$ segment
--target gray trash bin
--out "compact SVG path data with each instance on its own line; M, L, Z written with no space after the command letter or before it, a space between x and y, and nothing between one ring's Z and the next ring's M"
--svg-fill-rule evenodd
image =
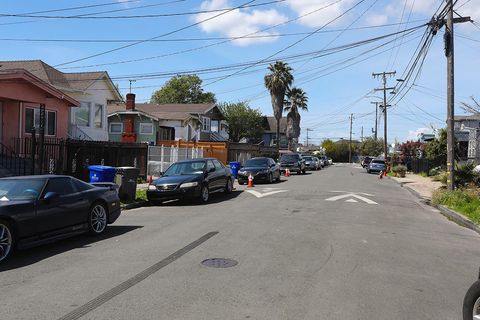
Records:
M134 167L116 167L116 183L120 186L119 191L119 197L122 201L127 202L133 201L135 200L137 184L137 180L139 173L139 169Z

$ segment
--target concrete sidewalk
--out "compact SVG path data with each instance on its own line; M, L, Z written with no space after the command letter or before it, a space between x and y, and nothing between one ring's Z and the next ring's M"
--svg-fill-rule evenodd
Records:
M390 178L404 186L412 190L421 196L422 198L432 200L432 195L434 191L442 186L442 182L434 181L429 177L423 177L419 175L408 173L405 178L391 177Z

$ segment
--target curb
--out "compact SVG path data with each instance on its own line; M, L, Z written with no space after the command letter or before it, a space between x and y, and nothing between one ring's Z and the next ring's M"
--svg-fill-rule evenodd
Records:
M431 203L431 199L421 196L418 192L407 186L406 187L404 182L397 181L393 179L389 179L395 182L415 196L420 199L420 201L434 208L438 209L440 213L448 219L456 223L461 226L472 230L480 234L480 227L468 218L462 214L446 207L442 205L435 205Z
M122 210L128 210L143 207L147 205L148 203L148 201L140 201L142 202L137 202L126 204L122 204L121 207Z

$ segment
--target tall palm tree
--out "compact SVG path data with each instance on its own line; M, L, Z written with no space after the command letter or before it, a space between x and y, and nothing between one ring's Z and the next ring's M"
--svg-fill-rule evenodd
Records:
M279 149L280 135L280 122L283 114L285 93L292 83L294 78L292 74L292 68L286 63L282 61L277 61L273 64L270 64L268 68L269 73L265 75L264 79L265 87L269 90L271 97L271 101L274 115L276 119L277 123L276 133L277 139L277 149Z
M284 103L285 105L284 111L287 112L287 128L286 135L288 139L289 149L291 150L294 143L297 143L301 132L300 125L301 117L298 110L308 111L308 98L306 94L303 90L299 88L294 87L287 90L286 94L287 98Z

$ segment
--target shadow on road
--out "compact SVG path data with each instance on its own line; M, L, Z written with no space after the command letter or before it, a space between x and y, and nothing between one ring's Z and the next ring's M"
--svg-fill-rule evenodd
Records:
M237 197L244 191L240 190L233 190L231 194L226 194L223 192L210 193L210 198L207 204L213 204L218 203L232 199ZM163 207L169 207L190 206L199 206L206 205L200 203L194 199L178 199L176 200L171 200L163 202L160 206ZM154 204L148 204L153 207L158 206Z
M104 233L99 236L93 236L86 234L76 236L48 244L23 250L18 250L4 263L0 267L0 272L23 267L30 265L45 259L74 249L83 248L87 248L97 242L116 237L143 227L144 226L108 226Z

